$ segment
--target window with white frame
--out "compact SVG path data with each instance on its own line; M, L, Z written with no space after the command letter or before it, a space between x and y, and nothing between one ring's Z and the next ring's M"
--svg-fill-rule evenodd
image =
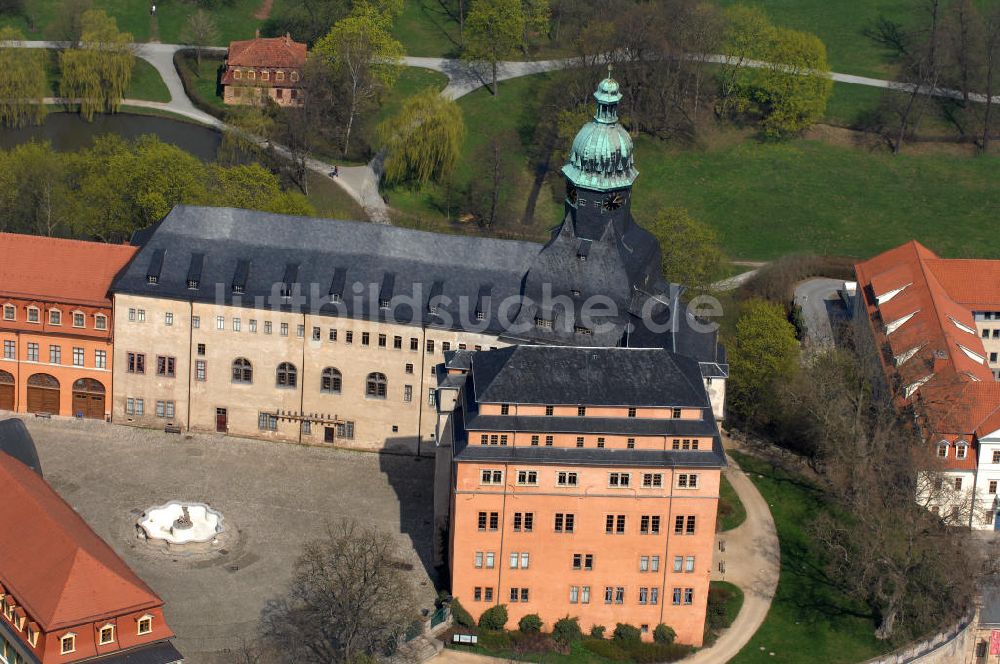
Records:
M140 618L137 622L137 633L140 635L148 634L152 632L152 623L153 617L147 614Z
M537 471L531 470L519 470L517 476L519 485L533 485L537 484Z
M677 488L695 489L698 488L698 474L681 473L677 475Z
M80 312L73 312L72 317L73 323L73 327L80 328L85 327L85 323L86 317L84 313Z
M61 654L68 654L76 651L75 642L75 633L69 633L60 637L60 646Z
M609 487L628 487L630 484L630 474L623 472L613 472L609 474Z
M15 320L16 316L16 307L10 304L6 304L3 308L3 316L4 320Z
M938 443L937 450L937 456L940 458L948 458L948 449L949 445L946 441L942 441Z
M495 470L483 469L481 472L481 484L488 485L497 485L503 483L503 470Z
M114 640L114 625L108 624L101 627L99 634L99 645L111 644Z
M62 325L61 311L57 309L51 309L49 312L49 325Z
M955 455L956 459L962 460L967 457L968 445L964 441L960 441L960 442L956 444Z
M95 329L100 330L107 330L107 317L102 314L96 314L95 317Z

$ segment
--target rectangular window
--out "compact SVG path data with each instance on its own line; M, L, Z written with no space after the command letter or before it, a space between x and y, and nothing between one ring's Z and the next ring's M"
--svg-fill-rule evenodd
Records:
M498 512L490 512L489 529L492 531L496 531L498 528Z
M640 572L645 572L649 571L649 556L640 556L640 564L639 566Z
M175 375L175 357L157 356L157 375L161 376L174 377Z
M672 595L672 605L681 605L682 592L682 588L673 588Z
M483 568L483 552L475 552L474 565L477 568Z
M393 343L393 348L397 350L401 350L402 348L402 340L403 340L401 336L394 336Z
M685 573L693 573L695 566L695 556L685 556L685 565L684 569Z
M630 484L630 473L623 473L613 472L609 474L609 487L628 487Z
M638 603L642 605L647 604L648 600L648 587L640 587L638 595Z
M312 329L312 339L315 341L321 341L321 328L314 326Z
M49 348L50 353L49 362L52 364L61 364L61 346L57 345L50 345Z
M484 587L484 601L489 602L493 601L493 587Z
M643 473L643 488L657 488L662 487L662 473Z
M537 471L518 470L518 484L525 485L533 485L537 484Z
M4 359L11 360L16 360L16 348L15 341L11 340L4 340Z
M144 399L138 398L140 399L135 399L135 416L144 416Z
M129 352L126 354L127 364L127 373L134 373L145 374L145 354Z
M305 326L301 324L300 324L296 326L296 334L298 338L304 338L305 334Z
M479 512L477 519L477 529L480 531L485 531L487 526L488 520L488 512Z
M412 389L413 389L411 385L404 385L404 391L403 398L404 402L412 402Z
M584 406L578 406L577 412L577 416L581 417L586 416L586 407Z
M654 605L658 604L658 595L659 587L650 587L650 604Z
M200 329L200 316L193 316L192 319L192 328L195 329Z
M627 411L627 417L632 418L636 417L637 413L637 409L634 407L629 407Z
M267 335L271 335L272 333L272 322L270 321L265 321L264 324L264 334Z
M432 354L434 352L435 344L434 340L428 339L426 342L426 351L428 354Z
M677 573L681 573L683 566L683 556L676 555L678 556L674 556L673 563L673 571Z
M241 331L241 318L235 316L232 320L232 327L233 331L237 332Z
M277 417L268 413L260 412L258 418L258 428L263 431L276 431L277 427Z
M135 409L134 398L126 398L126 405L125 410L127 415L134 415Z
M475 587L474 590L474 601L482 601L482 588L480 587Z
M990 480L988 484L988 493L994 496L997 492L998 480Z
M165 402L158 400L155 406L155 413L157 417L165 417Z
M128 311L128 320L131 321L135 321L136 319L136 310L133 308L129 308ZM30 319L30 310L29 312L29 321Z
M524 515L524 526L523 528L524 532L532 532L533 528L533 512L525 512Z
M576 440L576 448L580 448L584 447L584 437L577 437Z
M590 586L582 586L581 589L580 599L581 603L586 604L590 602Z
M217 330L224 330L225 328L225 320L224 316L217 316Z
M624 603L625 591L623 587L615 587L615 599L614 603L619 605Z
M416 338L412 338L411 336L410 341L410 351L417 351L419 348L419 340Z
M680 418L681 416L681 409L679 408L673 408L672 411L672 418Z
M29 342L27 346L28 361L35 362L39 362L39 344L34 342Z
M80 367L84 366L85 362L85 349L81 347L73 347L73 365Z
M694 535L696 527L696 516L687 516L685 534L690 535Z
M680 488L695 489L698 485L698 474L690 474L682 473L677 475L677 487Z
M613 602L614 592L614 587L605 587L605 595L604 600L605 604L610 604Z
M195 365L195 380L201 382L206 380L206 360L196 360Z
M545 445L548 446L553 446L553 438L555 438L551 435L546 435L545 440Z
M575 586L570 586L570 594L569 599L570 603L578 603L579 599L579 587Z
M73 327L81 328L85 327L85 315L82 313L72 313Z
M555 532L559 532L572 533L574 530L574 515L569 513L555 513L554 528Z
M491 485L503 484L503 472L500 470L491 470L485 469L481 471L481 484Z
M487 569L493 569L495 566L495 552L487 552L486 554L485 565Z
M107 352L103 350L95 350L95 368L102 369L106 369L107 359Z
M691 605L693 602L693 592L694 594L693 588L684 588L683 603L685 605Z
M361 345L366 346L370 345L370 332L362 332L361 337Z
M50 310L49 314L50 318L50 325L61 325L61 312L58 310Z
M249 319L249 332L252 333L257 333L258 330L257 325L257 320L255 319Z
M651 556L650 561L650 571L654 572L658 572L660 558L657 554L656 556Z
M635 438L628 438L627 441L627 448L630 449L634 449L635 447Z
M510 404L501 404L501 415L509 415Z
M995 464L1000 464L1000 450L994 450L992 453L992 463Z
M165 314L164 321L166 326L172 326L174 321L174 317L172 312L166 312Z
M552 416L554 413L554 406L548 405L546 406L545 407L545 415L548 416Z
M287 337L289 329L288 328L288 324L284 322L282 322L281 324L280 322L279 332L280 336Z
M660 516L656 515L642 515L640 521L640 533L645 534L652 534L654 535L659 534L660 524Z
M539 435L531 435L531 443L530 441L531 446L538 446L539 444Z
M557 486L576 486L578 482L577 472L573 472L559 471L557 474Z

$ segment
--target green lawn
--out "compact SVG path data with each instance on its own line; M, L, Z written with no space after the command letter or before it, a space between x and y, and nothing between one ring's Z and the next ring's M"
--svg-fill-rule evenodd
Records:
M450 14L439 0L404 0L404 12L396 21L393 31L395 37L404 45L408 56L455 57L459 54L459 27L457 17Z
M723 475L720 482L720 496L718 512L719 514L717 530L721 532L734 529L743 523L746 518L746 512L745 508L736 492L727 478Z
M367 217L362 209L343 189L328 178L313 172L308 175L309 191L308 199L316 210L318 216L338 219L364 221Z
M885 77L889 71L887 53L862 33L882 15L898 21L907 21L914 12L916 4L909 0L719 0L724 5L742 4L762 7L775 24L809 32L816 34L826 45L830 64L833 71L869 76Z
M129 87L126 92L126 98L162 102L170 101L169 92L162 78L153 66L144 60L136 58ZM58 52L54 50L47 50L45 69L50 96L60 96L59 87L59 81L60 75L58 61Z
M165 0L157 3L157 15L154 19L149 12L151 3L138 0L93 0L93 7L103 9L116 19L120 30L130 32L136 42L157 41L165 43L181 43L181 34L185 20L198 7L194 3L181 0ZM211 12L219 31L218 45L228 45L230 40L252 38L256 29L264 23L252 16L261 7L262 0L233 0L231 5L220 3ZM33 31L23 17L6 16L0 17L0 25L12 25L24 32L29 39L46 38L48 29L62 8L61 0L38 0L29 5L35 13ZM273 7L272 15L278 9Z
M781 571L776 595L764 623L731 664L767 663L772 664L844 664L862 661L885 651L887 645L874 639L874 621L867 611L840 592L824 574L822 546L809 535L808 525L822 512L830 508L817 488L798 475L774 468L768 463L740 452L731 452L733 456L757 487L771 508L781 545Z
M401 107L405 99L427 88L432 88L438 91L442 90L447 85L448 79L444 74L428 69L407 67L403 69L393 88L388 92L375 113L373 119L374 125L396 113Z
M183 75L191 76L188 72L195 74L190 80L191 85L201 101L223 111L228 109L219 93L218 86L218 79L219 69L224 61L224 57L216 56L209 57L203 54L200 69L197 65L196 59L192 57L184 60L180 66L185 69Z

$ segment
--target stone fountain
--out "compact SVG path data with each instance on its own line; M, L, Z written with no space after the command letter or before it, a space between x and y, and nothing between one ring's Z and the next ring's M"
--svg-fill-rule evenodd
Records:
M171 501L166 504L148 509L142 514L137 523L137 532L139 537L153 544L163 545L169 552L208 552L220 547L224 530L222 514L203 503L175 501Z

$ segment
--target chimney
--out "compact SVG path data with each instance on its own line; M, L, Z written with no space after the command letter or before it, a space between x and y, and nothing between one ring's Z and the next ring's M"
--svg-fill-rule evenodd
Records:
M258 27L255 31L255 38L258 39L260 38L260 30Z
M289 45L291 41L290 32L286 32L284 39L285 45Z

